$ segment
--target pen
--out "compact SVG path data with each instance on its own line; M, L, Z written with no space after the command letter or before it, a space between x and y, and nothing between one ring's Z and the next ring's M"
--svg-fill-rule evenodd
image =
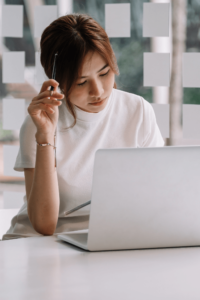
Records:
M55 54L53 67L52 74L52 79L55 79L56 75L56 59L58 55L58 52ZM50 91L53 91L54 89L53 85L52 87L51 85Z
M52 79L55 79L56 73L56 59L58 55L58 51L55 55L54 60L52 74ZM57 167L56 154L56 147L55 150L55 167ZM54 135L54 146L56 143L56 132ZM52 85L50 88L50 91L53 91L54 89L54 88ZM57 132L57 128L56 126L56 130Z
M87 205L91 204L91 201L87 201L89 202L86 202L70 210L66 212L65 211L65 216L72 213L73 212L78 210L82 208L83 207L87 206Z

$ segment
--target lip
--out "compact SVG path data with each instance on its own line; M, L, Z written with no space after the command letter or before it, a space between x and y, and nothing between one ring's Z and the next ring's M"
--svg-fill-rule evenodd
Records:
M99 106L103 104L106 99L105 97L104 99L103 99L100 101L92 103L88 103L91 105L95 106Z

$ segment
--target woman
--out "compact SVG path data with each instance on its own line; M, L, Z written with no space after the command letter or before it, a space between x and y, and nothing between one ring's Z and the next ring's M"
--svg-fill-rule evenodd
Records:
M154 112L150 104L140 96L121 91L116 89L115 76L119 74L115 56L112 49L107 35L103 28L93 19L86 15L71 14L61 17L50 24L44 31L41 38L41 62L47 76L51 78L54 56L58 52L56 64L56 80L50 79L43 83L40 93L34 98L28 108L28 114L20 130L20 148L14 168L17 171L24 171L25 175L26 191L24 198L25 202L18 214L12 220L10 228L3 238L4 239L44 235L49 235L88 228L89 206L74 214L65 218L65 212L91 199L92 176L95 153L98 148L147 147L163 146L164 142L157 125ZM55 164L55 154L53 146L56 140L56 167ZM53 95L49 89L51 84L54 88ZM46 143L50 143L45 147L39 146Z

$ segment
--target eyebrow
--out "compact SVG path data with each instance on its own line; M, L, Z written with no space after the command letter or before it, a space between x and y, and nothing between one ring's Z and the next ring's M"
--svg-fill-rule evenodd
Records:
M107 64L105 65L98 71L96 72L98 73L102 71L104 69L110 65ZM78 77L81 78L85 78L89 76L80 76L82 77Z

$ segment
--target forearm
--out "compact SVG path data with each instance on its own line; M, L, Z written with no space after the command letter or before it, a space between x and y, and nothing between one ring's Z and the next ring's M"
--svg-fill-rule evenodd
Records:
M42 234L49 235L53 234L55 230L57 223L59 211L59 193L57 175L57 171L55 165L55 151L52 146L47 146L43 147L37 145L36 160L35 169L32 187L28 201L28 214L31 222L36 231ZM38 143L49 143L54 145L54 136L43 136L36 133L36 139Z

